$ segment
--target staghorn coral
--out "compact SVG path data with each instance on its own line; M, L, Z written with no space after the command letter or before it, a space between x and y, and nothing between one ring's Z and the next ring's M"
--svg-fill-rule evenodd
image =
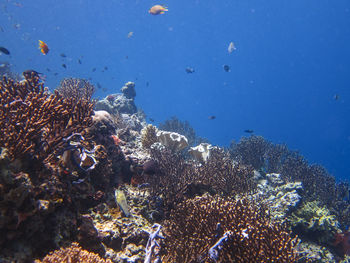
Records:
M228 196L234 196L238 194L245 194L254 192L256 188L256 184L253 180L253 171L251 167L242 165L234 162L227 153L217 147L211 153L210 157L206 163L202 165L185 159L180 153L173 152L167 149L163 150L151 149L151 156L157 164L157 169L155 174L149 175L145 174L145 181L150 184L151 195L156 198L161 198L165 209L168 212L173 209L175 205L183 200L187 197L191 197L202 194L206 192L222 194Z
M45 89L38 75L33 72L26 80L19 82L15 82L9 79L5 78L0 82L0 133L4 135L0 139L0 146L8 148L11 159L24 159L27 157L34 159L43 160L47 158L52 158L60 146L64 144L63 139L76 132L80 132L90 125L92 120L91 116L93 112L93 102L81 99L77 101L67 98L63 98L59 93L49 94Z
M146 148L150 148L153 143L158 142L157 135L158 130L156 126L153 126L151 123L141 130L141 142L143 147Z
M55 263L59 262L66 263L76 263L80 262L93 263L112 263L111 259L106 259L106 260L102 258L96 254L88 251L81 248L78 243L74 242L68 247L59 249L52 252L47 255L41 260L36 260L33 262L38 263Z
M289 231L283 225L271 224L264 208L259 209L251 203L244 199L235 201L207 195L187 200L177 206L169 220L165 222L163 232L165 237L162 247L163 262L189 262L193 263L198 262L296 262L298 257L294 249L296 242L296 238L292 238Z
M65 98L71 98L76 101L83 99L89 101L90 101L94 92L95 88L90 82L84 79L72 78L65 78L60 82L60 86L56 89L58 93L59 93Z
M242 164L251 165L254 169L259 170L263 167L264 163L264 159L263 157L269 145L269 144L263 137L254 135L249 137L242 137L239 143L232 142L230 146L230 152L232 157L236 160L241 162Z

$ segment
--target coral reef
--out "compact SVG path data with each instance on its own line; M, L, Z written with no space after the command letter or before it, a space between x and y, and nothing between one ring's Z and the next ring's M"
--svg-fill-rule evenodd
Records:
M113 262L109 259L105 260L98 255L94 253L84 250L80 247L78 243L74 242L68 247L60 249L52 252L46 256L41 260L36 260L33 262L38 263L55 263L59 262L66 263L75 262L98 263L111 263Z
M201 163L203 163L207 161L210 155L210 150L214 147L210 144L206 143L202 143L195 147L191 147L188 151L191 156L197 161Z
M150 124L145 127L145 128L141 130L141 142L143 147L146 148L150 148L152 144L158 142L157 135L158 130L157 127L156 127L151 124Z
M159 125L159 129L162 130L166 131L175 132L179 134L183 135L187 138L189 146L197 145L203 142L209 142L205 139L197 136L195 131L192 127L188 121L180 121L177 117L173 116L168 120L165 121Z
M319 202L315 201L311 202L306 202L298 209L288 218L290 224L293 228L296 233L302 238L304 237L315 242L323 244L332 244L334 240L334 237L337 232L339 228L339 224L336 219L335 216L330 214L329 210L325 207L320 206Z
M59 87L55 90L59 93L65 98L71 98L76 101L83 99L89 101L92 99L92 96L95 90L95 88L89 81L84 79L70 78L64 78L60 83Z
M296 239L291 237L290 233L283 225L271 224L265 211L256 207L251 203L246 200L233 201L207 195L187 200L177 206L170 218L164 225L164 234L165 238L162 248L163 262L274 262L297 262L298 257L294 249L296 243Z
M134 99L136 95L135 88L134 90L135 84L132 82L127 82L123 88L121 89L123 93L122 94L118 93L109 95L104 99L97 102L96 105L95 109L98 110L104 110L110 113L111 114L134 114L137 112L137 108L134 102Z
M17 82L4 78L0 83L0 131L3 135L0 139L0 146L7 148L12 159L34 159L43 160L47 158L52 158L64 144L64 139L74 133L81 132L87 127L91 125L93 108L91 101L82 100L74 101L71 99L65 99L57 93L51 95L46 91L37 74L33 73L30 77L23 81Z

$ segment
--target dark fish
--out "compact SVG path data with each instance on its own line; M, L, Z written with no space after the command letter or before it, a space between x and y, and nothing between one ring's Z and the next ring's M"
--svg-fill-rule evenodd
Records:
M49 72L52 71L48 68L45 69Z
M243 131L246 133L249 133L250 134L254 132L255 131L251 130L248 129Z
M208 118L209 120L213 120L216 119L216 116L209 116Z
M194 68L188 67L185 69L186 73L193 73L196 71L193 69Z
M98 83L96 84L98 89L101 89L102 87L100 83Z
M105 65L104 70L108 70L108 67L106 66Z
M57 72L53 74L56 76L59 74Z
M82 62L79 58L78 60L78 63L81 64L82 64Z
M92 72L95 72L96 70L96 68L94 68L93 67Z
M29 69L27 70L26 70L22 73L25 79L27 79L31 78L31 76L39 77L41 80L42 73L40 73L34 70L30 69Z
M66 69L67 68L66 64L62 64L62 67Z
M67 56L63 53L61 53L60 56L64 58Z
M3 54L9 55L10 54L9 50L3 47L0 47L0 52L5 53Z
M146 82L146 87L150 86L149 85L149 82Z
M4 32L3 26L2 28L0 25L0 32Z
M337 94L335 94L333 98L335 99L333 100L339 100L339 95Z
M150 118L148 119L152 122L154 122L154 119Z
M230 66L229 66L225 64L224 66L223 64L223 68L226 72L230 72Z

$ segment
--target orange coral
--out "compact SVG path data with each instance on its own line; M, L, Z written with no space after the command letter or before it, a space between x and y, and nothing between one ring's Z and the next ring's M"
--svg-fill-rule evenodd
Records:
M80 247L78 243L74 242L75 243L72 243L70 247L64 248L51 252L42 259L42 261L38 260L35 260L35 263L58 263L56 262L65 263L76 263L80 262L89 263L112 263L111 259L106 259L106 260L102 258L98 255L94 253L84 250Z

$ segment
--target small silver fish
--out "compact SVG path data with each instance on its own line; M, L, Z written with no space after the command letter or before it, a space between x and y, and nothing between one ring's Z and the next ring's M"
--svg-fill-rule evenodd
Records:
M228 53L230 54L235 50L236 50L235 44L232 42L231 41L228 47Z
M116 189L115 192L115 198L116 202L121 210L124 214L127 217L131 216L130 215L129 207L128 206L124 192L122 190Z

